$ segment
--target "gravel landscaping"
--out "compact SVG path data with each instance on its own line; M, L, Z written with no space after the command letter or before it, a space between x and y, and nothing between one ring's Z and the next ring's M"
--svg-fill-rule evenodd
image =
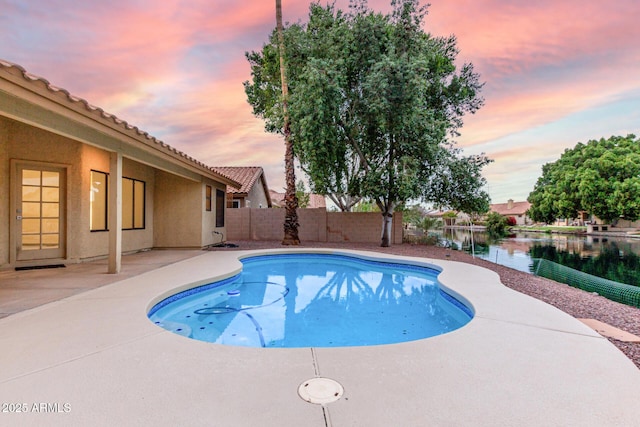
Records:
M548 279L536 276L476 258L464 252L432 246L403 244L393 246L389 248L383 248L375 244L303 242L299 247L317 247L362 250L409 256L451 260L475 264L499 273L502 283L515 290L545 302L577 318L595 319L640 337L640 309L611 301L603 297L586 292ZM234 241L238 248L213 248L209 250L244 250L274 248L284 248L278 241ZM609 338L612 343L616 346L640 368L640 343L628 343Z

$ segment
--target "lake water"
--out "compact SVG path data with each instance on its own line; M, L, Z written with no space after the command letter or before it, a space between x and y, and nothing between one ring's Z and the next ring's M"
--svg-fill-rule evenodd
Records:
M600 277L640 287L640 239L636 238L572 235L540 233L516 233L506 238L498 240L491 239L485 232L473 232L473 248L471 244L471 234L469 230L445 230L442 235L446 240L454 242L457 247L483 259L522 271L535 274L534 259L545 259Z

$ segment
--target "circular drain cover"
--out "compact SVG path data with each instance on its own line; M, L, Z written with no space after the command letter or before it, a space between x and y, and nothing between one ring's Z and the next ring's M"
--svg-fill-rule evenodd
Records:
M330 403L338 400L344 394L344 389L341 384L331 379L319 377L321 378L314 378L303 382L298 388L298 393L302 399L310 403L317 404L321 404Z

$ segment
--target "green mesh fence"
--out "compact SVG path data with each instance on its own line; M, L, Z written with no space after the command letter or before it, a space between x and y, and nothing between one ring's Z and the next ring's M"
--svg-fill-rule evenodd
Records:
M545 259L535 259L534 263L536 275L547 278L590 292L594 292L608 299L636 307L640 308L640 287L617 282L585 273Z

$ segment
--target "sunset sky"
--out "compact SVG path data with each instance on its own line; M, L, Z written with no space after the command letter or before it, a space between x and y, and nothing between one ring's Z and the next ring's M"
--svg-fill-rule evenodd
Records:
M261 48L275 24L275 0L109 0L0 0L0 58L23 66L28 72L42 77L211 166L264 166L270 188L282 192L284 144L279 136L265 133L262 121L252 115L241 82L250 79L250 69L243 53ZM458 144L466 154L486 153L495 162L484 169L493 203L525 200L540 175L543 164L557 160L565 149L592 139L640 132L640 2L636 0L597 1L593 0L432 0L424 29L436 36L457 35L461 62L472 62L485 85L482 93L487 103L475 115L467 116ZM285 22L307 21L309 1L282 0ZM388 12L390 0L369 0L369 6L376 10ZM347 10L349 0L336 0L337 7Z

